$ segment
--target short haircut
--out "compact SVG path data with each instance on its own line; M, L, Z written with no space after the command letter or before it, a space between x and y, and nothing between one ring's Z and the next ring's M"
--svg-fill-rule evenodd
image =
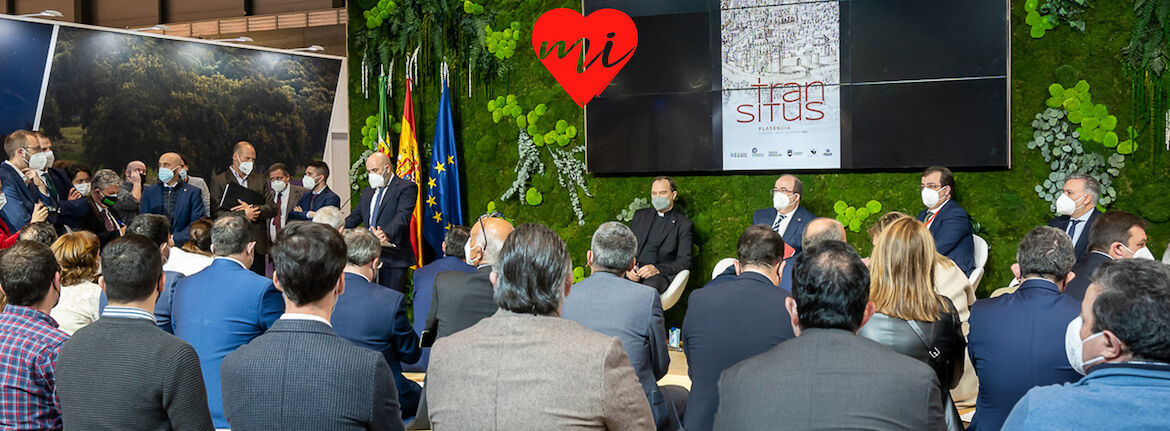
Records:
M564 286L571 272L571 259L564 242L554 231L543 225L527 223L516 228L507 238L500 251L499 260L492 268L497 274L497 282L494 292L495 301L500 308L517 313L541 315L556 314L564 298Z
M1093 317L1093 332L1110 330L1125 344L1136 359L1170 363L1170 267L1159 262L1136 259L1124 259L1102 263L1094 272L1092 281L1101 289L1092 307Z
M115 172L109 169L101 169L95 173L91 180L92 185L91 190L101 190L114 185L121 186L124 180Z
M170 223L166 216L155 214L140 214L133 219L126 229L126 233L132 233L140 235L154 242L156 248L169 242L170 234Z
M844 230L844 225L836 219L826 218L820 218L824 220L816 224L824 223L828 226L818 230L806 228L802 234L801 243L802 248L811 246L828 241L841 241Z
M356 228L344 230L343 237L347 250L346 260L349 265L363 266L368 265L376 259L381 253L381 247L378 238L366 228Z
M51 245L51 249L60 267L61 275L60 281L63 286L71 286L86 282L96 282L100 249L100 240L94 233L87 231L77 231L63 235Z
M336 287L346 264L346 243L338 231L318 223L304 222L294 222L282 229L271 252L275 270L275 278L279 281L285 297L298 306L319 301Z
M332 206L327 206L316 210L312 222L320 223L328 225L336 229L340 229L344 224L344 217L339 208Z
M266 172L269 174L271 174L276 171L282 171L284 176L291 176L291 173L285 164L281 163L273 163Z
M755 265L769 267L777 264L783 260L785 252L785 243L779 234L766 225L759 224L746 227L737 241L737 259L741 265Z
M11 158L15 156L17 150L27 147L39 146L39 140L35 134L27 130L16 130L6 137L4 145L4 149L8 157Z
M1070 271L1076 260L1074 247L1068 234L1058 229L1046 226L1041 226L1033 229L1020 241L1016 255L1021 278L1028 276L1041 276L1063 280Z
M666 176L658 176L653 179L652 184L656 182L664 180L668 182L671 192L677 191L676 184L672 177Z
M1069 175L1065 178L1065 182L1076 179L1082 180L1085 182L1084 187L1085 192L1092 196L1093 205L1097 203L1101 195L1101 185L1096 179L1089 175L1078 173L1074 173Z
M870 294L870 280L868 270L855 250L846 243L839 241L828 241L802 250L796 257L793 273L792 293L797 306L798 319L802 328L841 329L854 332L861 327Z
M444 254L447 256L456 257L462 259L466 258L464 248L470 237L470 232L468 227L460 225L452 227L446 231L444 238Z
M322 161L315 160L308 163L307 167L311 167L318 171L322 175L327 178L329 177L330 171L329 167L326 163Z
M1132 237L1130 229L1135 226L1140 227L1144 230L1147 226L1147 222L1140 217L1124 211L1108 211L1097 218L1091 227L1089 235L1089 250L1107 252L1113 243L1127 244Z
M211 254L211 239L212 219L208 218L201 218L191 223L188 229L189 238L187 242L180 247L184 250L193 253L206 254Z
M241 216L232 214L223 216L213 222L211 233L211 239L213 247L213 253L217 256L227 256L245 252L247 243L251 242L251 225L249 221Z
M936 172L940 173L940 186L947 186L951 187L953 197L955 188L955 184L952 172L948 168L940 166L932 166L925 169L922 175L924 177Z
M0 254L0 283L3 287L8 304L20 306L32 306L43 300L49 291L59 270L59 266L49 246L37 242L21 240Z
M54 226L47 222L29 223L19 230L19 239L32 241L40 243L46 246L50 246L58 240L58 235Z
M86 166L76 162L68 161L61 161L64 162L68 162L62 169L65 171L70 181L72 181L76 178L79 173L83 172L90 176L90 180L92 181L93 172Z
M102 252L103 277L105 281L105 290L109 301L117 303L127 303L147 299L157 288L157 284L162 274L162 257L157 245L149 238L137 234L129 233L123 237L115 239L105 246Z
M637 238L627 226L619 222L613 221L601 224L595 232L591 241L591 249L593 257L593 263L607 272L622 273L629 269L634 260L637 250Z

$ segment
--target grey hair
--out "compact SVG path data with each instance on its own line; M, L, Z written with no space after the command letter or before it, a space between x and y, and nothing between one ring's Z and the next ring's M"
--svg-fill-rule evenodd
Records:
M779 178L789 177L793 179L793 188L791 191L796 194L803 196L803 183L799 178L794 175L789 174L785 174ZM802 248L803 246L803 240L802 242Z
M335 229L340 229L344 224L344 218L341 212L337 207L331 206L326 206L316 211L312 220L313 222L325 224L331 226Z
M122 182L122 178L115 172L109 169L101 169L95 173L91 181L92 186L91 190L102 190L108 187L115 185L121 186Z
M619 222L612 221L601 224L593 235L591 242L591 249L593 257L593 263L602 269L609 272L623 272L629 268L635 257L637 246L637 238L627 226Z
M1017 253L1017 260L1021 277L1030 276L1051 277L1062 281L1068 274L1075 262L1075 255L1073 245L1068 234L1056 228L1045 226L1041 226L1033 229L1020 241Z
M1092 307L1094 322L1091 332L1111 331L1121 340L1137 359L1163 362L1170 361L1170 267L1159 262L1136 259L1122 259L1103 263L1093 273L1092 282L1101 288Z
M371 232L367 229L363 228L346 229L343 234L343 238L347 248L346 260L349 265L362 266L367 265L374 261L381 253L381 248L378 238Z
M806 228L802 234L801 243L802 249L809 248L827 241L842 241L842 234L844 231L844 225L838 220L829 218L819 218L812 221L807 225L815 228L811 229Z
M220 217L213 223L211 231L211 237L214 256L228 256L244 252L248 243L251 242L251 225L249 221L241 216L232 214Z
M1065 179L1065 183L1069 180L1078 179L1085 181L1084 190L1092 196L1093 204L1097 203L1101 195L1101 185L1096 179L1089 175L1078 173L1069 174Z

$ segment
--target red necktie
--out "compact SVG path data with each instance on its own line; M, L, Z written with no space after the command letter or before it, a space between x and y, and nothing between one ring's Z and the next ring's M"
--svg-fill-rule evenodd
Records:
M273 219L273 224L277 233L281 230L281 216L282 210L281 199L281 195L279 192L276 196L276 213Z

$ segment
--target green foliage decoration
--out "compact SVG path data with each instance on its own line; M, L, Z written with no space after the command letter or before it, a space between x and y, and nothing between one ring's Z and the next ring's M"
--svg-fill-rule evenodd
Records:
M530 187L526 192L524 201L529 205L535 206L539 206L543 201L543 195L534 187Z
M1121 51L1124 58L1124 71L1130 80L1134 118L1133 123L1138 132L1146 136L1153 152L1153 144L1163 142L1166 138L1167 117L1170 106L1170 74L1163 73L1170 64L1170 0L1134 0L1133 5L1133 21L1130 41Z
M619 212L615 219L624 223L628 223L631 222L635 212L641 209L648 208L651 206L649 200L643 197L633 198L630 204Z
M1025 3L1025 10L1027 13L1025 23L1031 27L1030 34L1032 38L1042 38L1048 30L1055 28L1055 23L1053 19L1046 15L1041 15L1038 6L1038 0L1027 0Z
M348 172L350 186L353 191L360 191L363 184L367 183L368 177L368 173L364 166L367 158L375 152L371 149L367 149L366 151L362 152L351 166Z
M368 10L362 12L366 20L366 28L373 29L382 25L385 20L389 19L391 13L398 5L392 0L379 0L375 6Z
M463 3L463 9L465 13L472 15L482 15L486 9L481 5L477 4L469 0L465 0Z
M882 204L876 200L870 200L863 206L858 208L848 205L844 200L839 200L832 206L836 215L836 219L852 232L860 232L862 224L871 216L879 214L882 208Z
M573 269L573 283L577 283L583 280L587 277L586 268L578 266Z
M521 36L520 23L514 20L508 28L498 31L493 31L490 26L485 27L486 35L485 44L489 52L495 55L498 59L503 60L511 58L514 54Z

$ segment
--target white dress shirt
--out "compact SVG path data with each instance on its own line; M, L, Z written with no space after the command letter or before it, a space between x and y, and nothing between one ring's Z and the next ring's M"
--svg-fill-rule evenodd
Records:
M178 247L170 247L169 257L163 266L163 270L181 273L185 276L189 276L203 270L213 262L213 258L211 257L185 251Z
M925 220L926 226L929 229L933 223L936 214L949 202L949 198L933 210L929 210Z
M1070 224L1073 220L1077 220L1078 222L1074 228L1073 226L1073 231L1071 235L1072 242L1075 246L1080 237L1084 231L1086 224L1094 212L1090 210L1080 217L1073 218L1070 216Z
M323 323L332 327L330 321L319 316L307 314L295 313L286 313L288 312L282 314L279 318L281 320L304 320L317 321Z

